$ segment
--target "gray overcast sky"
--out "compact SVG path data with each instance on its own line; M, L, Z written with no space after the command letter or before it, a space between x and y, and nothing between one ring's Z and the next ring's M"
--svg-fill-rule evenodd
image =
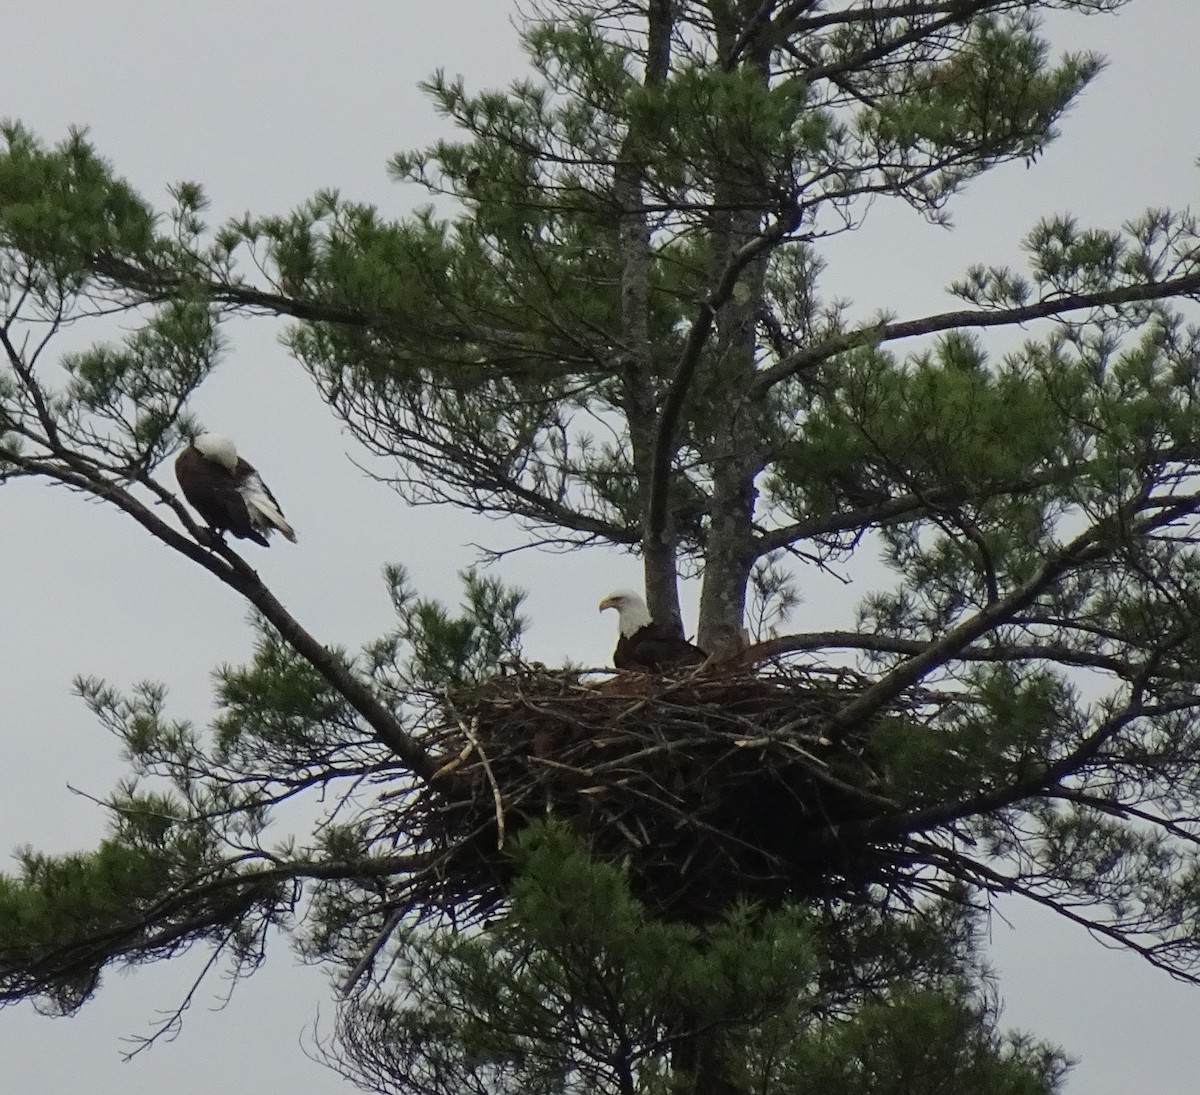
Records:
M478 87L505 83L522 68L507 0L419 2L162 4L65 2L11 7L4 15L0 111L56 141L71 124L87 125L99 149L146 195L160 202L169 183L194 178L208 188L214 222L243 211L282 212L327 185L400 216L423 197L386 181L384 163L393 150L426 144L445 130L414 84L439 66ZM210 710L210 667L243 658L250 646L241 603L108 508L30 483L0 494L0 640L7 763L0 772L0 853L26 843L50 852L89 847L102 832L103 817L85 795L103 796L122 773L117 747L68 693L74 673L96 673L122 686L144 677L168 683L175 716L204 720ZM954 207L955 231L932 229L904 210L877 205L865 229L829 242L827 290L853 300L862 316L884 308L906 318L955 306L942 287L972 262L1019 262L1018 239L1040 214L1071 210L1085 223L1112 228L1151 205L1195 206L1200 146L1200 71L1193 56L1200 26L1197 0L1136 0L1117 17L1057 18L1049 25L1060 48L1099 48L1112 63L1063 124L1064 135L1032 170L1013 164L975 183ZM280 326L260 320L231 325L233 350L194 406L207 425L232 434L269 480L301 538L251 557L280 597L323 641L353 646L381 632L389 617L378 568L386 561L404 561L422 592L457 599L456 571L472 561L471 542L514 543L503 527L444 510L407 510L386 489L365 480L347 458L355 450L275 341ZM121 1064L122 1037L145 1033L158 1015L179 1003L202 959L107 977L98 997L72 1020L47 1020L25 1006L0 1012L0 1081L6 1091L66 1090L85 1078L94 1095L154 1089L166 1093L351 1090L303 1055L300 1042L331 1023L334 1008L322 973L299 966L281 942L264 972L238 987L228 1008L218 1010L221 982L204 985L178 1039ZM1082 1060L1067 1087L1070 1095L1192 1092L1200 1065L1200 989L1182 986L1041 912L1007 904L992 927L1008 1022L1061 1043ZM503 578L531 589L529 654L540 659L604 663L612 647L612 620L596 614L596 600L614 586L639 584L637 564L616 554L510 555L499 567ZM805 624L845 622L845 594L806 576Z

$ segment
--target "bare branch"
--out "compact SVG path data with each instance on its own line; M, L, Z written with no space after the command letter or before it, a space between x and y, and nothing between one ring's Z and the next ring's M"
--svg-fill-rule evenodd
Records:
M838 649L917 656L929 650L930 640L907 639L886 635L833 630L782 636L764 641L747 649L741 657L746 664L758 664L787 654ZM1073 648L1062 643L1030 644L998 642L984 647L969 645L955 655L954 660L966 662L995 662L1046 661L1075 667L1101 669L1126 680L1138 675L1139 667L1126 658Z

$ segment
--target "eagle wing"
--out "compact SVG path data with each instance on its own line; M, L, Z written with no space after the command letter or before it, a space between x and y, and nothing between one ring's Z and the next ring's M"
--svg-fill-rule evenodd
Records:
M204 492L208 512L194 500L188 499L215 529L226 529L238 538L251 540L268 547L270 542L260 530L246 499L238 487L230 485L223 487L214 487Z
M277 501L256 470L244 460L239 459L236 474L239 481L237 488L248 514L248 519L253 527L265 535L271 529L277 529L291 542L296 543L296 533L284 517Z
M252 540L264 546L269 546L266 537L256 529L246 500L241 493L235 476L215 462L207 459L190 447L175 460L176 477L186 499L212 529L218 532L228 531L238 538Z
M660 672L701 665L707 658L705 651L670 631L652 623L641 628L630 637L620 637L613 659L616 668L640 670L644 672Z

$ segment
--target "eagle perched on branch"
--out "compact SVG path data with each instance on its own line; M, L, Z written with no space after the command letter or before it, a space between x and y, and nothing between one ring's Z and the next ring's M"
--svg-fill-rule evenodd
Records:
M279 505L255 468L239 457L232 439L216 433L201 433L177 456L174 466L176 478L186 499L216 533L228 531L238 538L252 540L263 546L269 546L268 535L276 529L292 542L296 542L295 532L283 515Z
M656 623L652 618L644 599L634 591L620 590L610 594L599 603L600 612L612 608L618 612L619 638L613 658L615 667L646 672L663 672L700 665L708 659L706 653L667 627Z

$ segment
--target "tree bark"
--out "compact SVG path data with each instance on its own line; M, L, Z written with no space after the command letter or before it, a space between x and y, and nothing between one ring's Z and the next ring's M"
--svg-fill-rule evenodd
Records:
M757 493L755 479L764 466L761 402L742 401L733 407L701 449L712 476L711 515L697 641L710 655L728 656L744 646L743 622L749 574L755 560L753 522ZM756 373L757 319L762 306L767 268L772 248L764 246L742 268L735 288L718 307L712 367L720 374L720 390L733 394L748 391ZM720 220L714 233L712 284L717 285L747 246L762 238L771 202L764 163L728 161L715 188L715 209ZM768 78L769 47L760 37L753 12L743 13L732 5L713 5L718 54L732 65L741 65L765 84Z
M675 537L669 516L666 522L655 520L651 510L655 447L658 431L662 386L649 336L649 303L652 241L649 223L643 208L645 163L638 147L637 134L631 131L626 137L614 168L613 187L618 208L621 257L621 333L624 350L623 370L625 411L629 429L634 471L639 489L645 595L653 619L682 633ZM649 87L661 85L669 70L673 16L671 0L652 0L648 6L644 84Z

